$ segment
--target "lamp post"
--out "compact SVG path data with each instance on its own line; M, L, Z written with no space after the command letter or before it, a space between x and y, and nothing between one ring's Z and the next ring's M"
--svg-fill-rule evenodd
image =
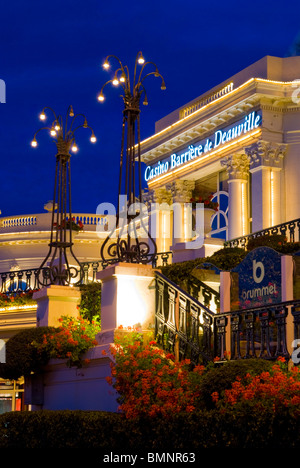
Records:
M120 262L137 263L149 263L156 256L157 250L156 243L149 233L149 229L144 224L144 215L142 211L142 190L141 167L140 134L140 102L143 95L143 104L147 106L148 102L144 81L149 76L159 77L161 81L161 89L167 89L163 78L154 62L146 62L141 52L138 52L135 61L133 77L130 76L128 67L123 65L120 59L114 55L108 55L104 62L103 67L108 70L110 66L110 61L114 60L117 64L114 76L104 84L98 96L98 101L103 102L105 98L103 92L106 85L121 86L123 91L121 95L124 103L122 127L118 196L118 204L115 228L106 238L101 247L101 258L106 263ZM126 210L126 224L124 220L124 211L121 213L120 200L125 200ZM138 233L138 229L146 234L143 240ZM110 240L116 238L115 242Z
M74 114L73 107L69 106L67 110L66 117L63 119L61 115L57 115L51 107L45 107L40 115L42 121L46 120L46 110L50 111L54 119L49 126L40 128L35 134L31 143L33 147L37 146L37 136L40 131L45 130L49 131L56 144L57 149L53 200L50 241L48 253L37 272L37 279L40 286L48 286L52 284L61 285L76 285L81 282L83 275L83 270L73 251L72 232L74 225L72 214L71 197L70 151L74 152L78 151L75 139L75 134L78 129L83 128L89 128L91 132L90 140L94 143L96 138L92 129L87 123L86 117L82 114ZM71 265L69 255L71 258Z

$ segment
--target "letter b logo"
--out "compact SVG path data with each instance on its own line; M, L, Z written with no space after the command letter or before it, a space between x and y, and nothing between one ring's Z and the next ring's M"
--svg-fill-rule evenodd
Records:
M263 280L265 273L264 266L262 262L260 261L256 262L256 260L253 260L253 278L256 283L261 283L262 279Z

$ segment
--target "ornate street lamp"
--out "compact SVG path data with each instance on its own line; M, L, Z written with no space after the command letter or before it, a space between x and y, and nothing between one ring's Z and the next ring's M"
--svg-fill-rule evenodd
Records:
M140 51L136 57L132 82L128 67L123 65L119 58L114 55L108 55L105 60L103 66L106 70L110 68L110 59L116 60L117 66L113 78L104 84L98 96L98 101L103 102L105 98L103 93L104 87L110 83L114 86L121 86L123 91L121 95L124 103L122 130L120 164L118 198L118 204L115 228L106 238L101 247L101 258L106 263L120 262L137 263L150 263L156 255L157 251L156 243L145 226L142 211L142 191L140 141L140 101L143 95L143 104L148 105L147 95L143 80L152 75L161 79L161 89L166 89L164 80L155 63L146 61ZM126 222L127 232L124 230L124 217L121 211L120 201L123 196L125 200ZM141 239L141 232L146 234ZM140 235L137 234L140 228Z
M82 114L74 114L72 106L69 106L64 120L61 115L56 115L54 111L49 107L45 107L40 115L41 120L46 120L45 110L50 110L53 115L54 119L49 126L40 128L35 134L31 143L33 147L37 146L36 135L43 130L48 130L53 138L57 146L54 192L52 210L51 231L49 247L49 252L39 268L37 272L37 279L40 286L48 286L52 284L63 285L77 285L81 282L83 275L83 270L73 251L72 233L73 221L71 203L71 192L70 151L77 152L78 150L75 139L75 132L80 128L89 128L91 132L90 140L94 143L96 138L92 129L87 123L86 117ZM71 257L71 265L70 263L69 256Z

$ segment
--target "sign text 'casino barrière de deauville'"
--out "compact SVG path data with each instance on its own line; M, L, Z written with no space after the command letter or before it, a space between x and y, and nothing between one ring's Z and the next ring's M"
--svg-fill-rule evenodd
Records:
M150 165L146 167L145 174L145 179L147 182L178 167L215 149L225 143L233 140L257 128L261 125L262 119L260 113L254 111L245 116L245 118L234 125L215 132L212 137L201 141L194 145L189 145L187 150L180 154L174 153L170 156L152 166Z

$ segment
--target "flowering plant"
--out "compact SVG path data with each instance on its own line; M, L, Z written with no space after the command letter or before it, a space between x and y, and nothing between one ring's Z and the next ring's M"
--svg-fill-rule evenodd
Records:
M274 412L281 408L291 408L299 417L300 413L299 407L300 399L300 369L294 366L289 372L286 368L285 358L279 357L273 366L271 371L265 371L257 375L247 374L245 379L237 378L230 389L225 390L223 396L216 392L212 394L213 400L220 409L238 408L240 405L251 404L262 412L270 407Z
M12 295L9 296L5 294L1 293L0 294L0 307L7 307L15 305L23 305L36 304L36 301L32 299L32 296L35 291L36 290L30 290L32 291L16 293Z
M63 219L62 223L58 226L58 229L62 229L67 228L65 229L70 229L70 228L75 231L79 231L83 229L84 226L82 222L79 220L77 224L75 221L75 217L73 217L71 221ZM56 223L54 223L54 226L56 226Z
M111 376L107 378L108 383L112 385L119 394L119 410L123 412L127 418L134 418L144 414L152 416L161 415L165 417L182 411L191 412L195 409L194 404L198 396L198 392L192 384L192 380L189 378L192 373L189 369L191 361L187 360L175 363L173 354L165 354L163 350L158 348L155 341L151 341L145 346L139 336L133 343L125 345L114 344L111 351L115 358L115 364L111 366ZM204 366L196 366L193 372L202 374Z
M44 334L42 343L35 343L38 351L43 352L47 351L50 358L60 358L67 359L67 364L69 367L74 366L81 367L81 356L90 348L96 345L98 343L95 339L96 334L100 332L100 325L96 316L92 322L80 317L76 319L76 318L68 316L62 316L59 320L61 325L51 333Z
M205 208L208 208L218 211L219 204L216 202L212 202L213 195L212 193L209 197L205 198L204 198L200 196L191 198L190 201L192 204L192 208L196 208L196 204L199 203L203 203Z

